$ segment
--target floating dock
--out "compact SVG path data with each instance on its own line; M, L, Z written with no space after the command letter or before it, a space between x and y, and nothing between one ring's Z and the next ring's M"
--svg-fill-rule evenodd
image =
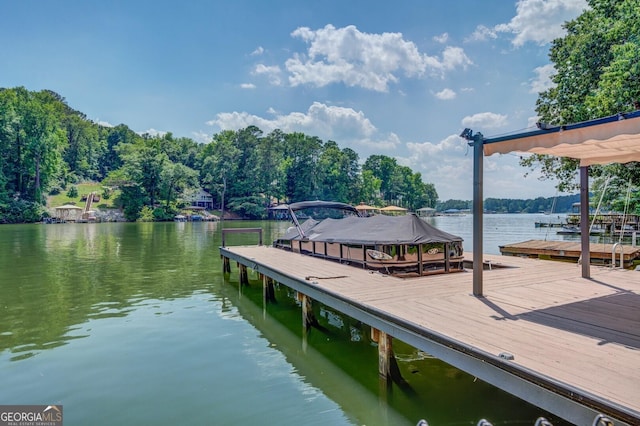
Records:
M500 251L502 255L536 258L551 260L559 260L576 263L581 255L581 247L580 242L557 241L529 240L523 242L505 245L499 247ZM635 247L628 245L616 245L615 250L613 244L595 243L590 243L590 258L592 264L611 265L613 256L615 254L616 265L620 267L620 259L622 256L622 263L625 268L631 267L634 261L640 260L640 247Z
M247 278L247 267L256 271L263 277L266 301L270 279L297 290L301 297L304 317L306 304L317 301L369 325L379 333L380 371L382 375L387 361L383 352L390 348L393 337L399 339L518 397L576 424L592 424L597 417L603 415L615 420L615 424L640 424L640 272L599 267L591 268L591 279L582 278L576 265L515 257L484 255L483 261L492 267L484 272L485 297L477 298L472 295L472 273L447 274L407 279L396 278L337 263L264 246L220 247L225 271L229 273L231 260L238 263L241 281ZM472 259L471 253L464 253L467 259Z

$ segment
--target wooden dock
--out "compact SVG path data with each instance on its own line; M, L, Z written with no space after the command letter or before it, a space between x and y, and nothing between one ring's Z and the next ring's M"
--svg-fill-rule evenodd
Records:
M262 246L220 247L226 264L233 259L242 269L250 268L307 296L403 341L500 388L576 424L591 424L600 413L616 420L616 424L640 424L640 272L593 266L590 279L581 278L579 268L572 264L514 257L484 255L484 260L494 266L484 273L485 298L472 296L472 272L403 279L382 275L354 267ZM472 259L471 253L465 253L466 258Z
M529 240L523 242L505 245L499 247L501 254L510 256L514 256L538 258L550 260L561 260L576 263L580 257L581 253L581 242L533 240ZM612 255L614 248L614 244L594 243L590 243L590 256L592 264L611 265L612 261ZM616 265L620 266L620 257L622 256L623 267L627 268L631 266L635 260L640 260L640 247L635 247L628 245L618 245L615 250Z

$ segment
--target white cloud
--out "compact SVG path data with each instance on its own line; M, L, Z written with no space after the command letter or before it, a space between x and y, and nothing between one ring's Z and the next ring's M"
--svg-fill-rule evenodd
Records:
M264 48L262 46L258 46L251 54L253 56L258 56L263 54L264 52Z
M556 74L556 68L551 64L547 64L547 65L535 68L534 71L536 73L536 77L531 80L531 87L529 92L536 94L544 91L550 88L554 85L551 79L552 76Z
M443 44L447 42L449 38L449 34L446 32L438 36L434 36L433 39L435 41Z
M332 106L317 102L313 102L306 112L292 112L285 115L279 114L271 108L267 111L273 118L266 118L244 112L218 113L216 118L207 122L208 125L216 126L223 130L237 130L254 124L266 133L278 129L288 133L297 131L317 136L325 140L334 140L344 147L350 147L357 151L355 147L388 151L397 147L401 143L396 134L382 134L361 111L356 111L351 108Z
M361 32L353 25L341 28L329 25L315 31L302 26L291 33L292 37L298 37L309 45L306 54L297 53L286 61L285 66L289 74L289 83L293 86L311 84L320 87L340 82L348 86L356 86L381 92L387 92L389 84L397 82L401 73L408 77L420 77L427 73L441 77L444 72L460 67L464 68L472 63L461 48L448 46L444 50L441 58L420 53L417 47L413 42L405 40L401 33L370 34Z
M169 132L165 131L161 131L151 128L145 131L135 132L141 135L147 134L154 137L161 137L167 134Z
M279 66L269 66L262 64L257 64L254 69L252 73L254 75L265 75L270 83L270 84L278 86L281 84L281 70Z
M556 38L564 36L565 32L562 24L580 15L587 7L587 0L519 0L516 6L516 14L509 23L497 25L494 29L495 31L516 34L512 42L515 47L519 47L530 41L542 45L546 44Z
M473 198L473 149L468 146L468 142L456 135L451 135L437 143L426 142L422 143L406 143L410 157L397 158L399 163L408 166L413 170L421 173L423 181L434 184L440 200L456 199L469 200ZM524 175L528 170L519 166L519 155L493 155L484 159L484 197L524 199L540 196L551 196L555 192L552 183L541 184L536 178L540 174L535 172L525 178Z
M424 182L433 183L441 199L471 199L473 188L472 150L465 141L457 135L451 135L436 143L428 142L415 142L403 143L395 133L382 134L362 112L348 108L333 106L315 102L304 112L291 112L283 115L270 107L267 112L271 118L266 118L244 112L234 112L217 114L215 118L207 123L223 130L237 130L254 124L266 133L278 129L288 133L297 131L316 136L324 140L334 140L343 148L349 147L359 153L361 159L366 159L369 155L378 154L388 155L396 158L399 164L409 166L413 170L421 173ZM493 183L485 189L485 196L504 198L532 198L540 195L540 186L537 181L535 186L512 177L525 172L517 164L517 156L502 155L488 157L485 163L485 181ZM466 124L483 126L489 128L504 125L507 116L491 113L484 113L468 117L464 120ZM403 157L398 155L406 145L407 156ZM202 141L209 141L203 137L209 136L202 133Z
M503 127L507 124L507 115L498 114L490 112L485 112L479 113L470 116L465 117L461 120L464 127L472 128L473 130L482 129L493 129Z
M256 85L252 83L243 83L239 86L243 89L255 89L256 87Z
M457 95L456 92L448 88L446 88L441 91L434 94L438 99L445 100L450 100L455 99Z
M464 142L456 135L451 135L436 144L430 142L416 143L410 142L406 144L408 149L411 154L411 158L417 159L426 156L438 156L444 154L449 154L453 152L464 152ZM436 163L440 160L434 157L434 162Z
M97 124L104 127L108 127L110 128L115 127L114 125L106 121L105 121L98 119L94 122Z
M487 27L483 25L478 25L475 30L465 41L484 41L488 39L497 39L497 32L493 29Z
M534 116L532 117L528 117L527 120L527 127L530 128L536 126L536 122L537 124L540 120L540 117L538 116Z
M473 63L467 56L462 48L458 47L453 47L447 46L443 52L442 65L443 70L451 70L459 68L466 69L468 65L472 65Z
M212 138L210 134L206 132L200 131L192 131L191 134L194 140L201 143L206 143L210 142Z
M472 176L471 157L466 142L456 135L451 135L437 143L428 142L418 143L406 143L409 153L409 157L397 159L399 163L408 166L413 170L421 173L424 182L433 183L441 200L454 199L469 199L472 191Z

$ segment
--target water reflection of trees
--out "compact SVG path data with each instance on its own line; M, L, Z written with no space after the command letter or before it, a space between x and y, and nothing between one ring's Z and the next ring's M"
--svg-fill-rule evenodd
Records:
M14 360L29 357L42 350L64 345L70 340L84 336L72 333L77 325L102 318L125 316L145 299L169 299L185 297L211 284L220 273L217 251L219 237L214 223L181 224L171 223L116 223L100 224L27 225L4 227L0 230L0 288L2 296L0 315L0 351L8 350L15 354Z

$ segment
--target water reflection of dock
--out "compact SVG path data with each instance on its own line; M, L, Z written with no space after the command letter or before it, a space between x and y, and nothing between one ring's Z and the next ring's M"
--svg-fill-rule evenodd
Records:
M248 267L313 299L367 324L392 338L397 338L477 377L576 424L590 424L600 412L626 424L638 424L640 420L640 361L637 356L640 345L640 282L635 271L606 268L592 268L591 279L582 278L574 265L513 257L483 255L494 267L484 273L485 298L471 297L472 273L459 273L403 280L336 263L262 246L220 248L221 254L225 259L237 261L241 270Z
M581 247L580 242L557 241L529 240L528 241L500 246L500 252L504 255L537 258L549 260L561 260L576 263L581 255ZM640 259L640 247L635 247L628 245L616 245L614 251L614 244L596 243L590 243L590 258L592 264L611 265L614 253L618 267L622 256L624 268L631 267L634 261Z

